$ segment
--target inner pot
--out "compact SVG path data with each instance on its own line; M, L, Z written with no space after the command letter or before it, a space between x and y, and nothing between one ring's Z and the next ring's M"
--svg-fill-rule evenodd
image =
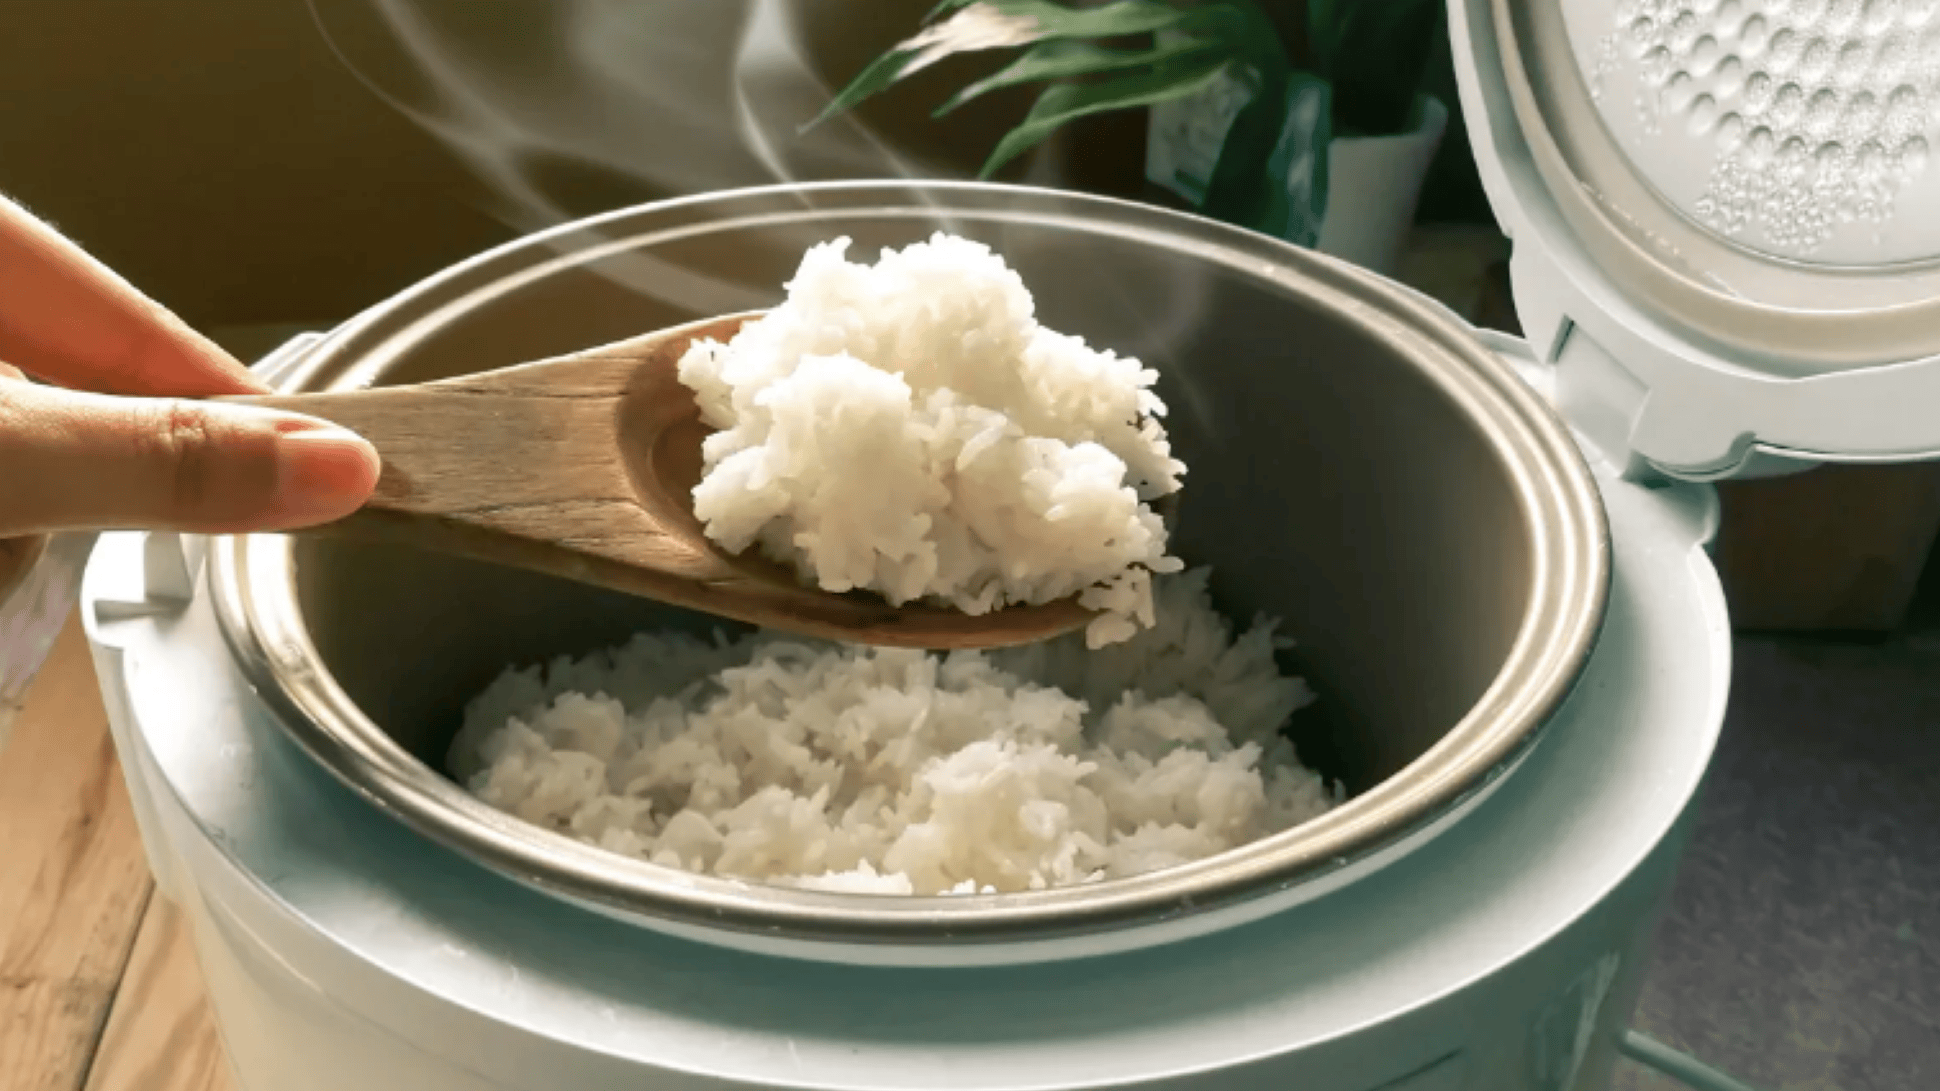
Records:
M981 184L844 183L717 193L621 211L517 241L410 289L327 336L285 374L285 390L335 390L431 380L558 354L709 315L773 306L809 245L848 235L860 260L945 229L991 244L1026 280L1046 325L1141 359L1159 372L1173 446L1188 465L1173 550L1191 566L1212 565L1216 604L1241 625L1260 611L1283 619L1296 667L1322 697L1290 727L1304 762L1347 785L1351 799L1318 820L1208 860L1128 879L1026 894L936 898L831 894L697 876L606 853L503 815L469 796L443 770L465 703L505 668L618 644L640 629L709 631L715 620L561 581L389 546L275 535L212 542L210 584L238 662L296 740L345 782L419 831L516 880L646 925L706 938L915 947L1026 943L1111 934L1130 944L1206 914L1246 915L1416 838L1511 767L1572 688L1604 615L1609 547L1600 494L1564 427L1511 370L1440 309L1375 276L1264 236L1147 206L1063 193Z

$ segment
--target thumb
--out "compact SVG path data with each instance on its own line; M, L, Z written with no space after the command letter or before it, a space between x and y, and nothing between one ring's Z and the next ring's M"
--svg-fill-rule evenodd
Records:
M122 398L68 391L0 379L0 537L68 529L161 529L205 533L240 533L291 529L336 520L360 508L374 486L381 468L375 450L354 434L322 420L239 405L174 400Z

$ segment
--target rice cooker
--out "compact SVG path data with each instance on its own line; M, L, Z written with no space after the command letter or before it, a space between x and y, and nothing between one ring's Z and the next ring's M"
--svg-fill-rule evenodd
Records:
M1141 357L1160 372L1174 443L1191 468L1176 543L1230 613L1280 615L1322 700L1291 727L1305 759L1351 788L1350 801L1311 824L1201 864L1079 889L1006 896L896 899L785 890L668 871L603 854L491 812L440 772L462 703L504 667L704 620L575 585L372 544L311 538L104 534L85 572L81 606L158 889L183 909L239 1084L252 1091L717 1088L883 1089L1304 1088L1310 1091L1565 1091L1606 1086L1726 705L1729 621L1705 548L1718 522L1711 480L1833 462L1940 456L1940 201L1921 197L1940 22L1929 3L1454 0L1449 11L1465 112L1489 196L1514 245L1512 275L1527 341L1479 331L1393 282L1262 236L1160 209L1073 194L964 183L836 183L707 194L575 222L481 255L259 364L283 390L349 389L463 373L580 348L695 317L769 306L808 244L846 234L863 254L946 229L992 244L1025 276L1046 324Z

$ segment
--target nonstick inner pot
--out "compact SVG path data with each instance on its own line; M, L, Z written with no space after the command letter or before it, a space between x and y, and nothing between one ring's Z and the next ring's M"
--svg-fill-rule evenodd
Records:
M1143 360L1159 372L1174 448L1189 466L1174 550L1192 566L1212 565L1215 600L1239 625L1268 613L1299 643L1289 658L1323 696L1291 729L1304 759L1367 800L1176 879L941 904L907 915L874 899L658 879L481 813L439 779L465 703L503 669L614 645L643 629L709 630L713 620L569 583L387 546L301 538L286 552L218 552L218 586L233 586L224 622L257 683L287 697L291 729L328 766L425 831L517 877L614 910L717 928L876 940L889 935L970 938L1128 923L1282 889L1421 828L1501 770L1567 694L1601 623L1608 541L1594 485L1556 419L1454 322L1372 277L1248 233L1129 204L993 186L862 184L718 195L613 214L487 255L416 288L331 336L294 370L294 387L344 389L430 380L562 353L700 317L773 305L809 245L845 235L862 258L945 228L991 244L1022 274L1047 325Z
M1494 679L1521 626L1529 598L1527 518L1494 449L1469 418L1412 363L1350 322L1278 287L1217 267L1179 268L1191 259L1118 238L1039 238L1014 225L970 234L1000 247L1034 292L1045 324L1140 358L1159 371L1175 450L1188 466L1175 551L1192 566L1213 565L1216 602L1242 626L1256 611L1279 617L1298 646L1293 658L1324 698L1295 728L1303 759L1358 791L1412 762L1462 717ZM620 643L636 631L678 628L702 633L727 623L559 580L387 546L310 539L298 551L301 606L326 667L357 704L417 757L441 769L465 702L505 668ZM700 317L606 279L599 265L571 269L457 317L396 362L380 385L434 379L518 362ZM818 227L785 246L742 246L708 237L673 246L667 258L690 267L714 267L779 294L803 248L836 232ZM920 223L841 223L858 256L923 237Z

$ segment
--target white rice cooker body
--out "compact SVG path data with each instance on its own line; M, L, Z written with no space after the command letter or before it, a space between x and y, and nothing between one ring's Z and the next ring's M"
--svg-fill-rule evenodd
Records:
M657 934L532 891L417 836L325 773L282 729L227 655L207 588L196 587L198 542L131 534L104 535L89 570L82 605L119 750L159 888L189 919L217 1021L243 1087L295 1091L364 1087L443 1091L638 1088L1034 1089L1299 1086L1317 1091L1547 1091L1599 1085L1638 989L1656 908L1670 887L1694 800L1722 722L1731 648L1722 595L1702 547L1716 523L1708 486L1646 486L1603 476L1613 540L1613 585L1606 627L1577 690L1518 769L1431 844L1362 879L1261 920L1161 946L1073 961L989 967L880 967L774 958Z

